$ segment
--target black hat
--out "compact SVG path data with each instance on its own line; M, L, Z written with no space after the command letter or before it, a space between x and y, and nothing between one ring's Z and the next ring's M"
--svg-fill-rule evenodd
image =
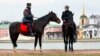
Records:
M31 6L31 3L27 3L27 6Z
M65 8L69 8L68 4L67 6L66 4Z

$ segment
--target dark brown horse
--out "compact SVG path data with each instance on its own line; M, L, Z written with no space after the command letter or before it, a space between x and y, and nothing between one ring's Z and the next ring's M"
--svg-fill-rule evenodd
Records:
M37 44L38 39L39 41L40 51L42 51L42 37L44 30L45 26L51 21L59 23L61 22L59 18L58 18L54 12L50 12L50 13L41 18L37 19L39 20L34 20L36 21L32 24L34 25L33 29L33 33L35 33L34 37L35 35L35 40L34 49L35 51ZM19 34L22 34L26 36L29 36L29 33L27 33L20 31L20 28L21 22L13 22L15 23L11 23L9 28L10 36L13 46L15 52L17 50L15 48L17 47L17 43L16 42L18 38Z
M63 25L62 26L63 35L65 47L65 51L67 51L67 47L69 42L69 50L72 51L73 51L73 43L76 42L76 36L77 38L76 31L75 27L73 23L74 22L68 21L64 21Z

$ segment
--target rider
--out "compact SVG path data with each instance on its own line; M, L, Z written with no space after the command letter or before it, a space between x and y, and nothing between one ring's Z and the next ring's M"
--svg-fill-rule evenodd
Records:
M32 29L33 17L34 17L31 12L31 3L27 3L26 7L23 13L24 16L22 21L24 22L22 23L30 23L28 24L29 28L29 31L31 36L33 36Z
M74 34L76 34L76 26L73 20L73 16L74 14L69 10L69 6L67 5L65 6L65 10L62 14L62 17L63 23L68 21L72 22L70 23L74 25L74 32L75 30ZM62 27L64 31L64 24Z

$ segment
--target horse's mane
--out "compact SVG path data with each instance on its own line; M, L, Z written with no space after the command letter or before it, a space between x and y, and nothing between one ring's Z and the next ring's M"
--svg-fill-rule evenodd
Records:
M44 16L39 18L36 20L34 21L40 21L46 19L44 18L48 16L48 14Z

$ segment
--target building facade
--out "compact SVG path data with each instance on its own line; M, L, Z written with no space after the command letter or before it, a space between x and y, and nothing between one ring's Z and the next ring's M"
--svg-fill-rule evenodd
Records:
M80 17L79 25L77 31L78 29L78 39L83 39L84 36L83 31L84 33L83 28L84 26L89 24L89 21L87 15L85 13L84 3L83 5L83 11L81 16Z
M62 29L61 25L49 25L49 26L45 28L44 35L45 39L62 39Z
M9 24L4 24L0 25L0 38L7 37L9 34Z
M99 25L100 21L100 16L98 15L91 15L89 19L89 24L88 24L83 27L84 28L83 32L84 30L84 37L87 38L100 38L100 23Z
M80 17L80 20L78 28L78 39L82 39L91 38L89 39L94 38L100 38L100 15L92 15L88 18L85 13L84 9L84 5L83 8L83 13Z

